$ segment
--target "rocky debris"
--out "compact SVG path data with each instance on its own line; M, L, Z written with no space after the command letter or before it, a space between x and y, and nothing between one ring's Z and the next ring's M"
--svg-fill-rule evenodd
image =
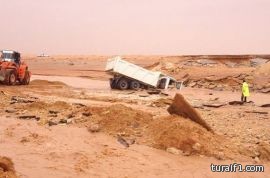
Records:
M147 94L140 94L139 97L149 97L151 95Z
M243 105L245 103L241 101L231 101L230 100L229 105Z
M169 96L169 94L164 92L161 92L160 95L165 96Z
M75 114L73 112L67 115L68 120L69 119L76 117L75 116Z
M6 93L5 92L1 90L0 93L0 95L2 95L6 96Z
M51 114L47 116L50 117L55 118L59 116L56 114Z
M88 127L88 131L92 133L95 133L100 131L101 129L100 125L96 124L92 124Z
M24 115L17 117L20 119L27 119L25 120L34 119L39 120L40 118L40 117L33 115Z
M167 152L175 155L180 155L184 153L180 150L174 147L170 147L166 149Z
M196 143L192 146L193 150L194 150L198 152L200 152L200 151L202 147L200 143Z
M218 102L210 102L208 103L204 103L203 106L213 108L219 108L228 104L224 103Z
M258 58L254 58L250 60L250 65L251 67L255 67L265 64L269 61L268 59Z
M56 111L51 110L47 111L50 113L48 114L53 114L57 115L59 112L60 111Z
M73 103L72 105L80 107L86 107L86 105L79 103Z
M270 107L270 104L264 104L259 107Z
M156 95L161 93L161 90L151 90L146 92L151 95Z
M128 148L129 146L128 142L121 136L119 134L117 137L117 141L125 147Z
M134 143L136 142L135 138L128 138L130 139L126 139L126 142L130 145L136 144Z
M200 66L205 66L212 67L217 65L218 63L215 61L207 59L202 59L195 61L200 64L202 65Z
M173 102L168 109L168 112L171 114L175 114L181 116L182 116L191 120L199 124L209 131L213 132L212 128L205 122L197 111L187 102L181 94L176 94L174 98Z
M49 119L48 124L50 126L54 126L59 124L55 121L51 120L50 121Z
M8 113L16 113L18 111L14 109L6 109L5 112Z
M265 93L269 93L270 92L270 88L263 88L265 89L261 89L260 92Z
M60 119L59 122L59 124L67 124L68 122L68 120L66 119Z
M189 60L183 61L179 63L182 66L188 66L203 67L213 67L218 65L219 64L215 61L205 58L201 57L203 58L196 60Z
M14 167L14 165L10 158L6 157L1 157L0 155L0 177L3 178L17 178L16 173Z
M267 116L268 112L262 111L244 111L247 113L251 113L262 114L266 114Z
M83 112L82 115L88 117L92 115L92 113L90 112Z
M36 101L28 99L27 99L16 96L12 96L11 99L11 100L10 104L21 103L32 103Z

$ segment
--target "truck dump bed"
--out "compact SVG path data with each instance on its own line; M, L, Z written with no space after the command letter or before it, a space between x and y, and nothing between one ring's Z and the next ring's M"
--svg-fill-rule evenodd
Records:
M156 72L145 69L139 66L126 61L122 59L120 58L122 57L116 57L114 58L108 59L106 67L106 71L112 74L119 74L127 77L133 79L137 80L145 84L155 87L157 87L161 74L160 72Z

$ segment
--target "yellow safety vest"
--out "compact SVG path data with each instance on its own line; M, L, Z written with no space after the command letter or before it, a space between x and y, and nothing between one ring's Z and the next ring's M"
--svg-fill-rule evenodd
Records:
M242 92L245 97L246 97L250 96L249 87L247 83L245 81L242 86Z

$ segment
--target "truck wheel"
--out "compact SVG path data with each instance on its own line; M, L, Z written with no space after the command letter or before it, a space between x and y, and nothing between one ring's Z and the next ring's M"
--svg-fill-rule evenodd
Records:
M124 79L120 79L120 81L118 83L118 88L121 90L127 90L129 86L128 83L128 81L127 80L123 78Z
M113 78L111 78L110 81L110 85L111 89L116 89L117 88L117 84L115 79Z
M138 90L140 87L140 83L137 81L132 81L130 84L130 89L134 90Z
M25 75L21 83L23 85L28 85L30 82L30 76L29 71L25 71Z
M8 71L6 80L6 84L9 85L15 85L17 80L16 72L13 70L9 70L11 71Z

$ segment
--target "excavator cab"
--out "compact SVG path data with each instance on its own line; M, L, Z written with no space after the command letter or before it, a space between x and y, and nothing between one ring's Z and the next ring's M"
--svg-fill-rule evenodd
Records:
M14 62L18 64L20 63L21 56L19 52L8 50L5 50L1 51L1 61L12 62Z

